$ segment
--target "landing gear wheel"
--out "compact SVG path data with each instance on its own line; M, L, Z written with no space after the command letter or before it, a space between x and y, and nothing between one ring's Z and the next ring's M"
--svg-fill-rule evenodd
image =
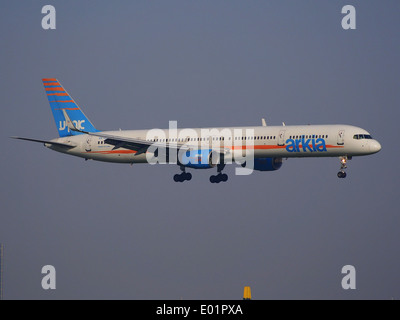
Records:
M342 171L339 171L337 175L339 179L340 178L345 178L347 176L346 172Z
M219 174L215 176L214 175L210 176L210 181L211 183L215 183L226 182L228 179L228 175L226 174L220 174L222 173Z
M183 182L187 180L188 181L190 181L192 179L192 175L193 174L184 172L181 174L175 174L173 178L175 182Z
M215 177L214 175L210 176L210 182L212 183L216 183L225 182L228 180L228 176L227 174L223 174L222 171L225 167L225 165L223 162L217 165L217 173L218 173Z
M180 166L180 170L183 172L180 174L175 174L173 178L175 182L179 182L190 181L192 178L192 174L188 172L185 171L185 167L184 166Z

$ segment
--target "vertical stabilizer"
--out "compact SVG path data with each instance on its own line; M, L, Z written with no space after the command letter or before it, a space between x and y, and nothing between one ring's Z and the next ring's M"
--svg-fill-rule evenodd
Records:
M68 110L68 114L71 120L77 129L86 131L87 132L97 132L97 130L68 93L56 78L46 78L42 79L46 93L53 115L60 137L83 134L80 132L76 132L69 130L62 110Z

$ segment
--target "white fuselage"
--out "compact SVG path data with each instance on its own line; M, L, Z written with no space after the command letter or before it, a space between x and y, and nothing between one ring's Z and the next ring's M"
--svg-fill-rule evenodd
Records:
M332 157L345 156L349 157L366 155L378 152L381 148L379 142L371 138L368 132L358 127L346 125L301 125L297 126L268 126L246 127L177 129L171 130L167 129L108 131L103 133L130 138L152 141L159 144L185 144L193 149L207 149L215 146L231 150L234 159L236 153L250 149L254 150L254 158L261 158L276 157L280 158L303 157ZM50 148L57 151L87 159L110 162L123 163L148 163L146 153L136 155L137 151L121 148L117 148L113 145L107 144L105 138L84 134L51 140L55 142L70 143L77 146L68 150L55 145L45 144ZM369 138L357 139L361 135Z

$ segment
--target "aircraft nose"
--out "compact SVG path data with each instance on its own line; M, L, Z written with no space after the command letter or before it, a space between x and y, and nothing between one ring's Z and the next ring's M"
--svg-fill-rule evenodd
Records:
M380 151L382 147L381 148L381 144L378 141L374 140L370 145L370 150L372 153L376 153Z

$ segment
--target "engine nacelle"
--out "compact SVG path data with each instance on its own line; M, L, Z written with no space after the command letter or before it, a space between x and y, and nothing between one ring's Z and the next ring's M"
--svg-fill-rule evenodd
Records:
M199 149L195 150L188 150L182 154L179 158L179 164L186 167L198 169L206 169L215 167L219 163L220 159L220 155L216 152L211 149Z
M254 160L254 164L253 168L248 168L253 170L262 171L274 171L280 169L282 165L282 158L255 158ZM242 166L247 168L247 163L243 163Z

